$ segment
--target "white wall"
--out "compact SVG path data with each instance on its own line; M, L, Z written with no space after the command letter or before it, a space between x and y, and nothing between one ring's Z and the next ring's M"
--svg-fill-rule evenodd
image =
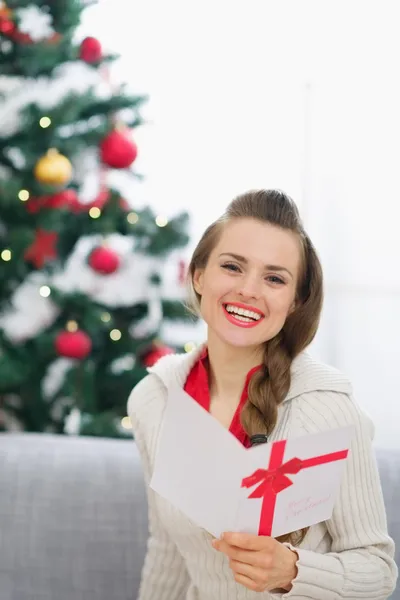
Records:
M139 167L146 173L147 181L133 190L136 203L148 203L168 215L187 207L193 215L193 243L210 220L218 216L233 195L252 187L281 187L296 199L323 260L327 283L327 298L321 330L312 350L317 356L345 371L352 379L359 402L372 415L377 427L376 443L382 446L400 446L396 423L400 416L400 393L397 384L400 329L400 246L399 241L400 193L399 173L400 155L400 113L398 1L338 0L334 1L205 0L201 2L140 0L131 3L132 17L123 18L126 0L102 0L98 7L90 9L82 31L100 37L105 45L123 55L114 75L130 83L134 90L152 95L145 113L153 122L136 133L140 149Z

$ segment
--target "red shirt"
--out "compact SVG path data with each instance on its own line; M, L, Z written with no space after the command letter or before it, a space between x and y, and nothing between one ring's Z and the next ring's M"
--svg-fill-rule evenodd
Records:
M207 350L204 350L198 361L193 366L187 378L184 388L186 392L206 410L209 412L211 402L208 377L208 373L206 364L208 357ZM229 431L246 447L250 447L250 441L240 422L240 417L241 411L247 399L248 387L250 379L254 372L258 370L261 366L256 366L248 372L238 407L237 408L230 425Z

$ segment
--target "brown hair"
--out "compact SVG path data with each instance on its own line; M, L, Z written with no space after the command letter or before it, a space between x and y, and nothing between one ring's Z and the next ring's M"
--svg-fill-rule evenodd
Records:
M198 312L200 307L200 295L193 289L193 278L196 269L205 268L211 253L218 242L225 225L235 219L250 218L273 225L298 235L301 251L301 269L297 287L295 308L287 318L281 331L272 339L265 343L263 368L255 372L250 381L248 393L248 400L243 408L241 416L242 425L249 436L262 433L268 435L272 432L277 422L278 408L287 395L291 382L291 364L294 358L310 344L318 329L323 300L323 277L321 265L315 249L303 226L297 206L291 198L280 190L254 190L236 197L229 205L224 214L207 228L194 251L189 267L188 273L192 296L192 308ZM278 541L289 541L293 544L298 544L303 540L307 529L280 537Z

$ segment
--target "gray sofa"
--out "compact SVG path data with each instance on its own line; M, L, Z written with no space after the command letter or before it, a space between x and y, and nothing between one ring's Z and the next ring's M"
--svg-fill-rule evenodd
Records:
M138 455L133 441L58 436L8 433L0 436L0 600L136 600L147 537L146 500ZM378 457L388 514L390 533L400 545L400 466L400 452L379 451ZM400 589L392 597L400 600Z

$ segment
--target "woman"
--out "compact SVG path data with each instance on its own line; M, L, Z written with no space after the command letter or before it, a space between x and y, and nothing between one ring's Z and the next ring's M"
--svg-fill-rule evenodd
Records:
M198 310L208 326L207 344L189 354L164 357L134 389L129 400L128 407L147 482L151 477L169 384L178 383L247 447L264 436L273 441L353 424L356 431L332 517L328 521L278 539L227 532L218 540L194 524L165 500L148 489L150 535L139 600L216 600L285 598L323 600L363 598L373 600L383 600L389 597L395 586L397 571L394 561L394 543L387 533L385 512L378 473L371 445L372 425L353 400L350 383L339 372L310 358L305 351L317 332L323 298L321 266L312 243L304 230L295 203L281 191L249 192L233 200L222 217L208 227L194 252L189 269L190 282Z

